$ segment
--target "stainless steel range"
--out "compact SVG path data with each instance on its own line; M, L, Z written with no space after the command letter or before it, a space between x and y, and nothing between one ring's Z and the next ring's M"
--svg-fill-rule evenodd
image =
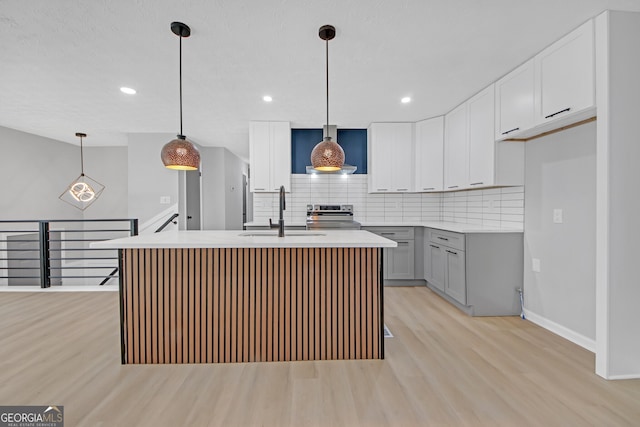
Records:
M308 230L327 229L361 229L361 224L353 219L353 205L347 204L342 205L338 204L309 204L307 207L307 212L306 227Z

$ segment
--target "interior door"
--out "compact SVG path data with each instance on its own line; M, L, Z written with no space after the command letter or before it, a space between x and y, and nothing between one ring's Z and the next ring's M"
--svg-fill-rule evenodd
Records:
M187 210L186 227L187 230L201 230L201 172L197 170L195 171L186 171L186 212Z

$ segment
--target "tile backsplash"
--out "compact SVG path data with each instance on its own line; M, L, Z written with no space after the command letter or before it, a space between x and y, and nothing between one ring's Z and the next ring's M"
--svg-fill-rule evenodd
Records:
M306 217L306 205L315 203L328 204L354 204L354 217L357 222L380 222L443 221L467 223L522 229L524 220L524 187L507 187L443 193L372 194L367 192L367 175L314 175L292 174L291 191L286 197L285 222L304 224ZM278 219L278 193L254 193L253 197L254 221L267 223L269 218Z

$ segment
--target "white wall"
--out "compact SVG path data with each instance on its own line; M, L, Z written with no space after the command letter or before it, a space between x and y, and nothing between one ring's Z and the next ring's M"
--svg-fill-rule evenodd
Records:
M168 169L163 166L160 156L162 146L176 137L174 134L128 134L128 161L127 165L128 181L128 191L127 195L128 205L128 217L139 219L140 225L152 218L169 206L178 202L179 188L177 171ZM171 199L169 204L160 204L160 196L167 196Z
M128 159L127 147L85 147L84 152L86 173L92 178L105 185L105 189L98 200L84 211L84 218L115 218L119 219L128 218L128 172L127 167Z
M246 171L246 164L238 157L225 148L224 151L225 175L225 183L224 187L225 195L225 229L229 229L242 230L243 226L242 213L243 194L242 181L242 176Z
M106 186L100 198L83 212L57 198L72 181L80 175L80 150L79 146L66 143L0 126L0 147L2 151L0 173L2 184L0 188L0 219L70 219L95 218L123 218L127 216L126 188L126 150L122 147L84 147L85 174Z
M598 134L598 213L597 232L598 238L597 283L598 309L597 313L598 331L596 358L596 372L606 378L640 378L640 310L637 305L640 300L640 288L638 280L638 262L640 234L638 184L640 180L640 145L638 141L638 122L640 115L640 54L637 42L640 38L640 13L610 12L597 18L597 92L599 123Z
M246 172L247 164L225 148L209 147L203 147L201 151L202 167L202 209L203 213L202 228L206 230L242 229L242 173Z
M224 157L224 149L216 147L205 147L201 150L202 192L202 228L206 230L221 230L225 229L225 207L222 201L225 200L224 189L225 170Z
M592 350L595 348L595 260L596 164L596 123L591 123L527 142L525 167L524 278L525 306L530 319ZM563 223L553 223L553 209L563 209ZM532 272L532 257L540 260L540 273Z

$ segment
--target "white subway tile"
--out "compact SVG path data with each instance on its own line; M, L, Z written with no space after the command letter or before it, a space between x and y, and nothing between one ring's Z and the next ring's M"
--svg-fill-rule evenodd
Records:
M500 211L502 215L520 215L520 216L524 215L524 207L514 208L501 207Z
M450 193L368 193L368 177L364 175L349 175L345 178L338 175L318 175L294 174L292 178L291 193L287 193L287 203L286 220L303 223L306 216L306 205L314 203L354 204L354 219L361 221L377 222L392 221L427 221L440 220L490 225L498 225L518 229L522 228L524 220L524 187L513 187L490 189L468 190ZM276 193L254 193L254 221L265 221L278 215L278 198Z
M507 187L501 188L501 192L502 194L511 193L520 193L524 194L524 187L522 186L518 186L514 187Z
M500 217L502 221L519 222L523 223L524 219L524 215L508 215L502 214Z

